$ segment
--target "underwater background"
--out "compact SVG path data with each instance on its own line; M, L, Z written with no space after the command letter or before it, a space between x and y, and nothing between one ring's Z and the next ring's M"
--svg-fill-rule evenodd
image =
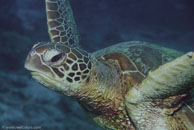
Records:
M99 130L99 128L92 123L75 100L58 94L47 89L32 79L28 71L24 69L24 65L25 59L32 46L39 41L50 41L48 36L45 9L45 4L44 0L1 0L0 3L0 130L5 126L39 126L45 130ZM71 3L80 35L80 41L83 48L88 51L92 52L120 42L136 40L141 41L145 41L157 44L178 50L183 52L194 51L194 0L118 0L71 0Z

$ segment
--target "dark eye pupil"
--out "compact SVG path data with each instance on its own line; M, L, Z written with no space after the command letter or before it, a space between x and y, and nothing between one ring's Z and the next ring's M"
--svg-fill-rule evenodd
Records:
M56 62L62 58L63 54L64 53L59 53L61 54L58 54L53 57L52 56L51 62Z

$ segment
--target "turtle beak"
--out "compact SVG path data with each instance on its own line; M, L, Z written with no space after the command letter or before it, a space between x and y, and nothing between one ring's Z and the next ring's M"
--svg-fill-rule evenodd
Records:
M26 59L24 67L28 70L33 71L37 71L37 68L36 70L38 63L39 65L40 59L37 55L32 55L32 50L28 55Z
M48 66L47 66L42 63L40 58L41 58L40 56L33 52L35 51L31 50L26 59L24 67L28 70L32 72L37 72L47 74L49 76L53 77L53 75L50 70Z
M25 69L30 70L30 56L28 55L25 62L24 68L27 68Z

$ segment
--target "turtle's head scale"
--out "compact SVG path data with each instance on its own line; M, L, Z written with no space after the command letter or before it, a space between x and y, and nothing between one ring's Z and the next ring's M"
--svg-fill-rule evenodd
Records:
M92 64L91 61L90 57L88 53L78 48L71 46L65 45L61 43L45 43L41 42L39 43L34 45L32 49L28 55L25 64L25 68L31 71L33 73L31 73L34 79L41 83L48 88L70 96L71 94L72 96L74 92L78 91L81 86L89 77L90 72Z

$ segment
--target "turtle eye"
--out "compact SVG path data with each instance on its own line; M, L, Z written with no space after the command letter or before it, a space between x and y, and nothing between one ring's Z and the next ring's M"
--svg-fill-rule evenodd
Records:
M45 62L53 64L54 63L58 63L60 61L64 61L62 59L66 58L65 57L65 53L62 53L61 51L54 49L51 49L47 50L44 54L43 59Z
M56 62L60 60L60 58L61 60L64 54L62 53L60 53L56 55L51 58L51 62Z

